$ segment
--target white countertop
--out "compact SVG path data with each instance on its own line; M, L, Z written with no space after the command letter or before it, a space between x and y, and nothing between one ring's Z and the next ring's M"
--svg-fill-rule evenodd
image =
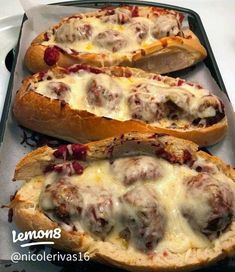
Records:
M156 2L182 6L194 10L200 15L213 51L222 76L231 101L235 110L235 87L235 31L232 30L235 25L235 0L160 0ZM9 0L11 1L0 0L0 20L7 17L15 15L22 15L24 11L20 4L20 0ZM43 4L55 2L63 2L59 0L21 0L24 4L31 1L40 3L38 4Z

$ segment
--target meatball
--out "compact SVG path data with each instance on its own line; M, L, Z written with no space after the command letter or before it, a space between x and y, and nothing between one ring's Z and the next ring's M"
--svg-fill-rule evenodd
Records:
M82 222L87 230L103 239L111 232L115 224L114 216L115 210L113 196L109 192L102 188L98 188L94 189L88 187L86 193L85 191L86 198L90 198L88 204L87 202L82 214Z
M87 99L89 104L98 107L104 107L110 110L114 110L117 109L120 103L122 96L122 90L120 86L110 77L107 75L103 74L99 74L92 78L88 84L87 89Z
M172 102L180 108L187 112L188 112L192 101L193 101L194 95L187 91L181 89L180 91L176 90L170 90L168 94L167 95L167 100L171 101Z
M166 103L165 105L166 100L162 95L162 97L155 95L156 91L155 87L150 85L151 84L142 84L134 87L131 94L128 99L128 104L130 113L132 118L137 119L139 119L149 123L160 120L161 119L167 116L168 112L168 109Z
M138 156L134 157L128 158L123 158L117 159L111 164L111 168L117 178L126 185L130 185L138 181L139 180L143 181L155 179L159 178L161 175L160 167L158 162L155 158L151 157L143 156Z
M206 95L208 96L204 96L199 100L198 105L198 106L192 109L193 112L191 113L201 118L212 117L214 117L215 116L217 112L222 112L220 101L214 96L210 95Z
M175 17L175 16L169 14L167 15L162 15L157 17L155 21L154 25L152 29L152 34L154 38L159 39L169 36L175 36L180 34L180 27L179 23Z
M54 96L52 97L66 102L69 102L71 90L69 86L66 84L62 82L55 81L51 81L46 85L46 89L50 96Z
M197 160L193 163L192 168L192 169L196 170L198 172L205 172L211 174L215 174L217 172L217 168L214 164L201 160Z
M213 236L218 234L227 228L232 221L234 213L234 194L232 190L228 184L219 181L207 173L201 173L196 176L190 178L185 181L184 184L186 187L186 201L182 209L182 213L187 219L189 223L195 230L199 231L208 236Z
M129 229L131 234L131 238L136 247L142 250L146 250L147 251L152 250L163 237L165 229L166 220L163 207L159 203L156 195L145 186L138 186L124 194L121 199L123 206L123 215L124 227Z
M83 173L84 167L77 161L73 161L73 162L57 164L50 164L45 168L44 172L46 173L53 172L53 171L57 173L69 176L75 175L80 175Z
M100 19L104 22L107 22L115 24L124 24L128 22L130 22L131 18L131 11L127 9L123 9L117 8L116 7L115 12L113 15L105 16L102 18Z
M137 41L140 43L147 37L149 29L148 25L143 22L135 20L133 20L133 24L132 22L129 27L135 34L137 38Z
M90 24L79 22L79 21L75 19L72 19L67 22L64 23L56 30L55 35L55 40L58 42L64 43L67 42L73 42L83 40L87 40L91 37L92 33L92 28Z
M83 204L83 198L80 191L79 187L65 180L61 179L61 180L45 187L45 189L41 196L40 203L43 210L48 211L52 211L60 219L64 221L69 220L70 217L75 216L80 216L82 210Z
M124 48L127 44L127 40L124 35L119 32L115 30L113 30L109 29L105 31L98 34L94 37L94 44L102 48L104 48L110 51L115 52L119 51Z

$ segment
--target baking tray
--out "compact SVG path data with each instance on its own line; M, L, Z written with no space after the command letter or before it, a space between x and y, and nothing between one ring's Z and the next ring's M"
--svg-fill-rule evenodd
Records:
M85 1L73 1L54 3L50 5L70 6L87 7L91 7L96 8L113 5L113 6L122 5L150 5L163 8L172 9L184 13L188 15L188 19L189 25L192 30L199 38L202 44L206 48L208 55L204 61L205 65L210 69L211 74L220 88L226 95L229 98L221 75L213 53L206 33L199 15L195 11L177 6L157 3L145 1L127 1L123 0L115 1L102 1L100 0L96 1L90 0ZM0 123L0 144L2 143L5 129L6 122L7 120L11 102L12 91L15 67L19 49L19 43L21 36L21 29L20 32L19 37L15 52L15 58L13 63L12 70L6 95L5 102ZM191 67L189 68L178 72L170 73L168 74L174 77L179 76L183 77L184 73L189 71L195 67ZM24 14L21 26L22 30L23 23L27 20L27 16Z
M85 1L74 1L55 3L51 5L71 6L84 7L101 8L99 7L114 5L112 6L123 5L150 5L163 8L172 9L183 13L187 15L189 24L190 27L193 31L199 38L204 47L206 48L208 55L204 62L210 71L212 76L220 88L226 95L228 97L225 86L216 62L209 42L204 28L200 18L198 14L192 10L176 6L164 4L150 2L144 1L127 1L123 0L115 1L96 1L89 0ZM23 23L27 20L27 16L24 15L21 26L21 30L15 52L15 58L13 64L7 92L0 125L0 144L2 144L6 125L11 106L12 90L17 57L19 52L19 43L21 36ZM56 262L55 265L61 267L62 271L78 271L82 272L89 271L105 271L119 272L124 271L117 268L111 268L107 266L96 263L90 261L89 263L75 263L67 262L60 263ZM235 271L235 260L233 264L231 257L230 259L226 259L209 268L201 269L196 271L206 272L213 271L217 272L221 272L226 269L227 272L231 271ZM195 66L178 72L171 73L168 75L175 76L180 76L182 77L194 69L195 69ZM39 138L40 140L41 135L36 133L33 138ZM53 249L51 249L51 250L53 254Z

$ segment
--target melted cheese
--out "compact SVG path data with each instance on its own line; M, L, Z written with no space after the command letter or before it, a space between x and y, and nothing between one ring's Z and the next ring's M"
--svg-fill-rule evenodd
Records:
M102 21L102 18L89 17L89 18L77 19L73 18L56 30L58 35L63 42L55 38L57 36L50 33L48 41L44 41L42 44L46 46L56 45L64 50L69 53L73 50L83 53L108 53L113 52L106 48L98 45L93 41L98 34L108 30L112 30L117 31L121 34L126 42L126 45L115 53L113 54L121 54L125 52L131 52L133 51L149 45L156 41L149 31L148 31L147 35L142 44L139 44L134 32L130 27L130 23L126 23L121 25L119 24ZM82 40L66 41L66 36L71 38L72 34L76 32L76 28L80 25L84 24L91 25L92 31L92 35L88 39ZM134 20L144 22L150 29L153 25L153 22L149 19L142 17Z
M91 186L92 190L101 187L112 193L112 194L116 200L128 190L130 190L136 186L143 186L145 183L152 191L157 193L159 201L163 206L166 212L167 219L167 223L164 237L155 248L155 252L162 252L166 250L177 253L182 253L191 248L206 248L213 246L213 242L209 241L205 236L194 231L190 226L187 221L182 215L180 210L185 200L185 190L182 184L186 177L197 175L196 171L191 169L184 165L174 165L160 158L151 158L156 160L161 166L162 176L156 180L149 180L146 182L139 182L127 187L118 179L118 176L113 173L109 162L105 160L90 162L82 175L76 175L68 178L72 184L82 187ZM121 220L116 218L115 230L107 236L106 241L112 242L117 244L121 247L127 248L133 251L132 244L127 242L120 238L118 234L123 228ZM56 173L51 173L46 178L45 184L53 183L56 179ZM84 197L86 203L93 203L94 197L90 194L85 194ZM82 228L82 225L75 217L73 223L81 232ZM227 180L224 175L218 172L217 176L220 180L223 179ZM197 209L206 209L205 205L200 205L198 204ZM116 203L116 208L120 210L120 203Z
M56 98L56 95L53 95L51 91L49 91L47 86L50 81L58 82L62 82L66 84L71 88L71 92L69 101L66 101L72 109L85 110L98 116L102 116L122 121L133 119L128 105L128 99L131 93L131 89L138 84L146 84L146 78L136 77L112 77L106 74L95 74L81 70L79 73L72 73L61 78L54 78L51 80L44 80L39 82L34 85L33 89L37 92L45 96L52 98ZM168 98L185 111L177 121L177 126L182 128L186 124L190 124L190 119L210 117L215 116L216 112L213 107L208 107L203 111L199 111L198 108L202 102L205 96L209 95L209 91L202 89L198 89L194 86L191 86L187 84L183 84L182 86L170 86L158 80L148 79L147 82L150 96L151 94L158 103L164 103ZM87 94L88 84L93 78L108 90L112 82L119 87L122 94L119 104L114 110L109 108L107 104L101 107L98 107L90 104L87 99ZM152 123L159 126L166 127L171 124L172 120L165 118L159 120ZM137 93L140 94L144 92L138 89Z
M163 177L159 179L157 183L153 184L160 197L162 203L164 204L168 217L165 236L163 240L159 243L157 247L157 251L162 251L166 249L172 252L179 253L185 252L190 248L202 248L210 246L210 241L205 237L199 235L193 231L188 223L182 215L180 210L182 203L185 199L185 193L184 188L182 184L186 177L192 176L198 174L194 171L185 166L173 165L169 163L164 161L164 169L163 173L167 173L167 175L163 175Z
M235 189L235 182L230 178L224 174L222 172L213 162L208 159L208 160L201 157L197 157L196 162L196 164L208 166L212 169L212 172L209 171L210 174L214 176L213 177L223 183L228 184L234 191Z

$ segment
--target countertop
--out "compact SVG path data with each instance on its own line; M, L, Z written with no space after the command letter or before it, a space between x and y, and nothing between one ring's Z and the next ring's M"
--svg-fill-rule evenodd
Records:
M234 13L235 9L235 1L233 0L160 0L156 2L182 6L194 10L200 15L211 45L213 51L222 76L231 101L235 110L235 90L233 90L235 85L235 31L232 30L235 25L235 17ZM0 20L1 20L10 16L18 15L22 15L24 11L19 0L9 0L11 1L0 0ZM59 0L21 0L21 2L26 3L31 1L43 4L55 2L63 2Z

